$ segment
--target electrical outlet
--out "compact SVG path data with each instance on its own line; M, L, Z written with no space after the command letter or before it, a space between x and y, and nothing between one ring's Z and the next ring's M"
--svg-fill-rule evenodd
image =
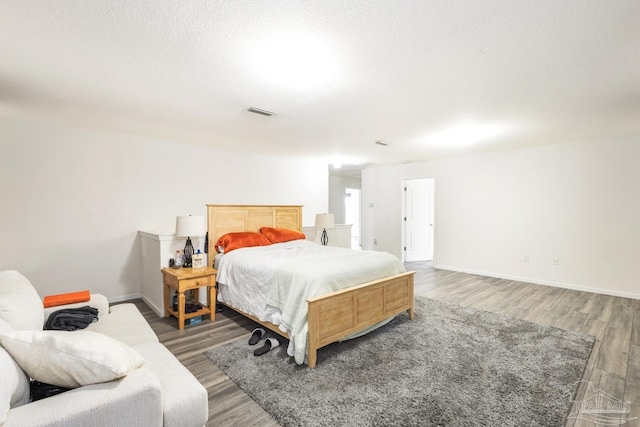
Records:
M553 265L559 265L559 259L558 257L554 257L553 260Z
M525 255L523 258L523 262L529 262L529 255Z

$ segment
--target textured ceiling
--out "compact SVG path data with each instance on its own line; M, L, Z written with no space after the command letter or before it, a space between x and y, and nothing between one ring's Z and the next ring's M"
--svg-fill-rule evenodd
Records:
M316 1L0 0L0 116L29 118L241 150L328 157L341 156L344 164L356 161L371 164L412 161L483 151L598 138L640 138L640 0L524 0ZM272 118L245 112L250 105L278 113ZM393 144L385 147L373 143L379 139Z

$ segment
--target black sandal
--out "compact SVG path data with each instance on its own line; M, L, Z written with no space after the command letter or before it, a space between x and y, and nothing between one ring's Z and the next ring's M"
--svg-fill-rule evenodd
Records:
M254 352L254 356L260 356L267 353L272 350L280 346L280 342L277 339L273 338L269 338L265 340L265 344L261 347L255 350Z
M255 328L253 331L248 343L250 345L254 345L258 343L266 333L266 332L267 331L262 328Z

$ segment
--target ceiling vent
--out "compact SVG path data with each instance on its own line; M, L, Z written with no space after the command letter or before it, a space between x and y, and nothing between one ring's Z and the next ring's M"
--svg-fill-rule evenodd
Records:
M276 113L272 112L262 109L255 107L250 107L246 110L249 112L265 116L270 117L276 115Z
M375 144L382 146L388 146L392 144L390 143L385 141L379 140L374 142L376 143Z

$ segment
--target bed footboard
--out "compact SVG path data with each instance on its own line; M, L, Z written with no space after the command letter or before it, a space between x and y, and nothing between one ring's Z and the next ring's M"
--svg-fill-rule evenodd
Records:
M414 305L413 284L414 272L407 272L401 274L381 279L307 300L308 304L308 366L314 369L317 359L317 350L324 346L337 341L390 317L406 311L411 320L414 316Z

